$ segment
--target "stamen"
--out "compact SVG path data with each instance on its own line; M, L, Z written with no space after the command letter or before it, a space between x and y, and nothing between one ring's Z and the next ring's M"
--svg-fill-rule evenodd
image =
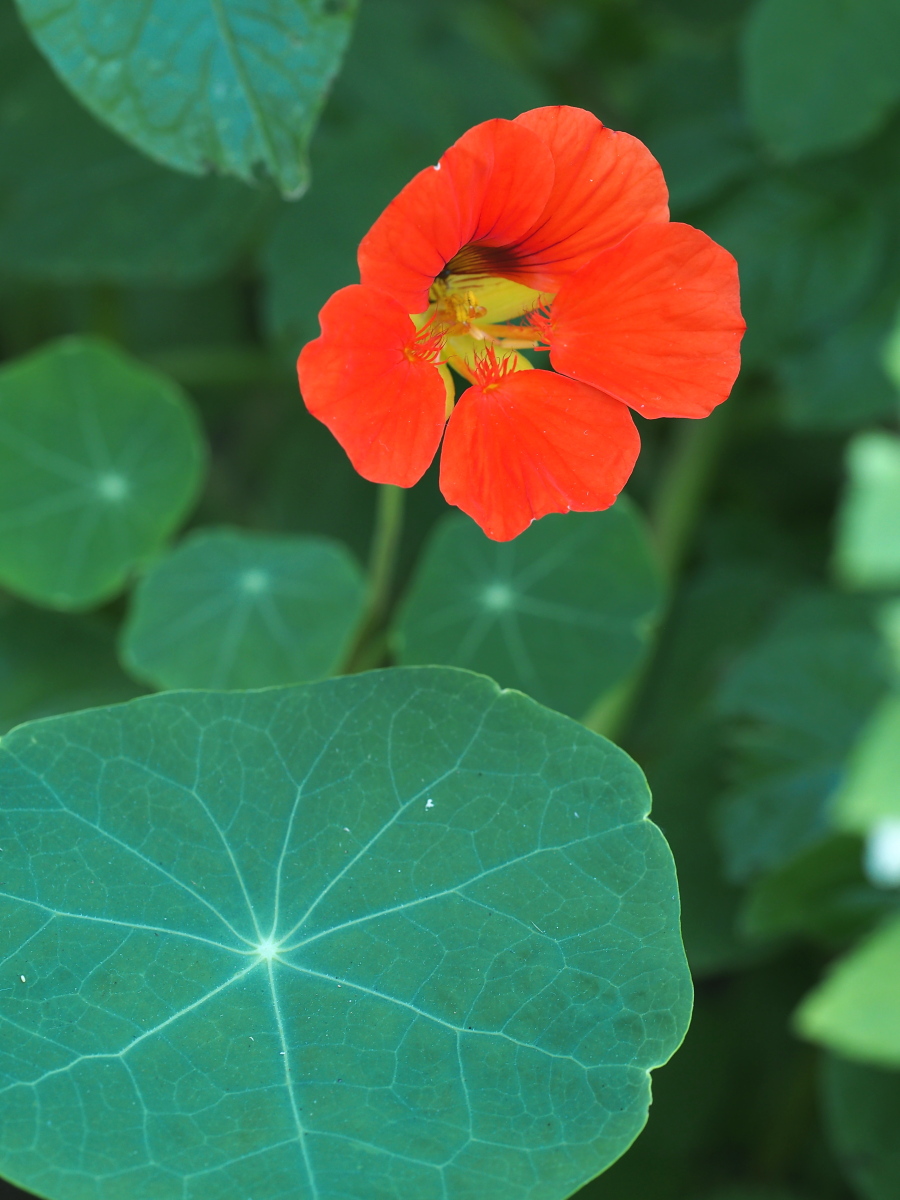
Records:
M551 306L547 304L531 311L526 318L526 328L533 332L536 342L541 343L534 348L550 348L552 335L551 314Z
M417 331L413 340L404 347L404 352L409 361L421 361L437 365L444 344L445 332L435 321L436 313L422 328Z
M471 367L471 372L474 377L473 381L485 391L498 387L507 376L516 370L517 364L515 355L506 356L498 361L495 350L493 345L488 345L484 354L475 359Z

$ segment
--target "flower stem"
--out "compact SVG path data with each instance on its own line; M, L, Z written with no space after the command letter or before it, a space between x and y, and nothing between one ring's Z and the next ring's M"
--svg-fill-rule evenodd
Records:
M664 571L671 581L677 577L691 548L696 522L702 512L715 472L729 422L730 408L719 407L707 418L700 420L685 420L677 431L672 449L662 472L650 505L649 518Z
M384 624L391 603L397 558L402 534L405 498L405 489L389 484L381 484L378 489L375 523L370 550L368 573L368 598L358 635L348 655L342 673L353 673L368 669L378 664L385 652Z

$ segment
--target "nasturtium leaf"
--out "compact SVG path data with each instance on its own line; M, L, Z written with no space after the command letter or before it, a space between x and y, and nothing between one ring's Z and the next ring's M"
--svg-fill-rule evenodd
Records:
M885 689L886 675L883 648L870 619L868 607L856 599L833 593L803 595L790 602L769 630L738 661L724 679L718 698L719 712L728 722L732 754L732 785L724 797L720 817L720 837L729 876L740 881L782 864L830 832L829 805L841 780L846 757Z
M199 530L149 570L137 586L122 637L123 661L136 677L161 687L253 688L319 679L338 670L359 621L365 596L365 583L358 564L340 544L324 538L264 535L227 529Z
M836 553L836 564L843 579L854 586L873 588L900 587L900 438L887 432L874 431L860 434L851 442L848 454L849 487L840 512Z
M900 1067L900 917L895 916L839 961L804 1001L797 1013L796 1024L802 1034L843 1056L877 1065Z
M56 1200L103 1196L130 1200L445 1199L564 1198L621 1154L645 1123L651 1070L674 1052L686 1029L692 993L679 935L676 879L668 847L646 816L649 797L641 771L624 753L587 729L481 677L446 668L400 668L302 686L241 693L170 693L20 727L0 743L2 845L0 1022L13 1039L0 1063L0 1172Z
M0 583L34 601L55 608L87 607L116 593L137 564L160 545L182 519L197 494L204 463L204 447L196 418L184 394L170 381L105 344L91 339L64 339L0 369Z
M662 579L646 529L635 507L621 499L614 508L601 513L552 515L534 523L513 542L499 543L489 540L467 516L448 515L431 536L396 622L394 635L399 661L406 663L445 663L486 673L502 684L523 690L549 706L581 718L596 699L610 691L640 660L662 598Z
M64 283L92 281L182 284L209 278L227 269L257 231L274 198L260 189L251 190L233 180L195 179L157 165L96 122L68 93L23 32L12 5L0 6L0 269L19 278Z
M753 181L716 208L702 227L736 256L740 268L742 305L749 327L742 348L747 363L763 362L830 328L832 323L851 317L871 293L884 256L885 216L865 197L848 196L822 187L818 181L777 175Z
M150 157L186 172L203 175L213 170L251 182L266 171L287 196L299 195L308 183L305 149L350 34L356 0L150 0L137 6L130 0L110 0L101 6L85 6L77 0L18 0L19 10L37 44L75 95L97 116Z
M0 602L0 733L26 720L130 699L142 690L126 676L116 660L114 632L105 624L90 617L44 611L5 597Z
M900 50L900 10L894 0L758 0L747 24L743 45L746 103L750 118L768 147L787 160L852 146L874 131L900 96L900 76L896 70Z
M416 172L436 162L445 149L471 125L496 117L512 118L524 110L551 102L540 85L518 68L499 40L478 35L475 12L462 21L455 7L412 0L379 0L361 5L358 26L311 150L315 186L299 205L285 205L262 254L262 267L267 283L267 320L272 333L290 345L294 356L304 341L319 334L317 313L333 291L358 279L356 252L359 241L384 207Z
M900 1125L900 1071L890 1071L828 1055L825 1062L823 1084L825 1116L832 1146L862 1200L895 1200L900 1193L900 1139L896 1136Z

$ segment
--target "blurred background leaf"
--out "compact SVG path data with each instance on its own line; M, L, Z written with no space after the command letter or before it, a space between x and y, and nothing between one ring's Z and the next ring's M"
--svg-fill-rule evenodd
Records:
M846 598L825 593L792 599L768 632L734 667L719 689L718 710L729 722L734 782L722 802L720 836L729 874L739 881L781 864L828 833L828 804L839 783L844 760L886 685L887 675L880 639L872 626L868 606Z
M746 30L742 51L748 111L756 128L775 153L789 160L853 145L874 131L900 97L897 61L900 51L900 12L894 0L757 0Z

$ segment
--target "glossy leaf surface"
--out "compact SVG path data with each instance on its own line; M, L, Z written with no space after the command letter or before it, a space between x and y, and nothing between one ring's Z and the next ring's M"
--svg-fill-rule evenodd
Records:
M122 642L124 661L136 676L160 687L252 688L319 679L338 669L361 613L366 588L359 567L341 545L323 538L291 538L220 529L197 531L149 571L137 587Z
M135 565L158 547L186 513L198 491L205 455L195 416L184 395L173 383L105 344L87 339L66 339L0 370L0 583L38 603L60 608L77 608L97 603L118 591Z
M613 509L598 513L553 515L533 524L511 543L492 542L466 517L448 516L433 533L396 623L395 634L400 661L407 663L444 663L484 672L505 686L518 688L556 709L580 718L594 701L615 686L638 662L663 595L661 578L642 518L622 499Z
M556 713L464 671L393 669L308 686L249 693L177 693L21 727L0 746L3 865L0 927L6 974L0 993L2 1027L15 1031L14 1051L0 1060L0 1168L9 1179L61 1200L106 1194L134 1200L417 1197L566 1197L627 1148L645 1120L651 1068L665 1061L685 1034L692 994L679 936L675 872L663 837L645 818L649 797L640 770L616 747Z
M76 95L94 114L151 157L183 171L201 175L213 170L252 182L262 170L271 176L286 195L298 194L307 186L306 145L350 33L354 0L153 0L136 6L129 0L114 0L101 6L86 6L75 0L19 0L20 11L42 51Z

